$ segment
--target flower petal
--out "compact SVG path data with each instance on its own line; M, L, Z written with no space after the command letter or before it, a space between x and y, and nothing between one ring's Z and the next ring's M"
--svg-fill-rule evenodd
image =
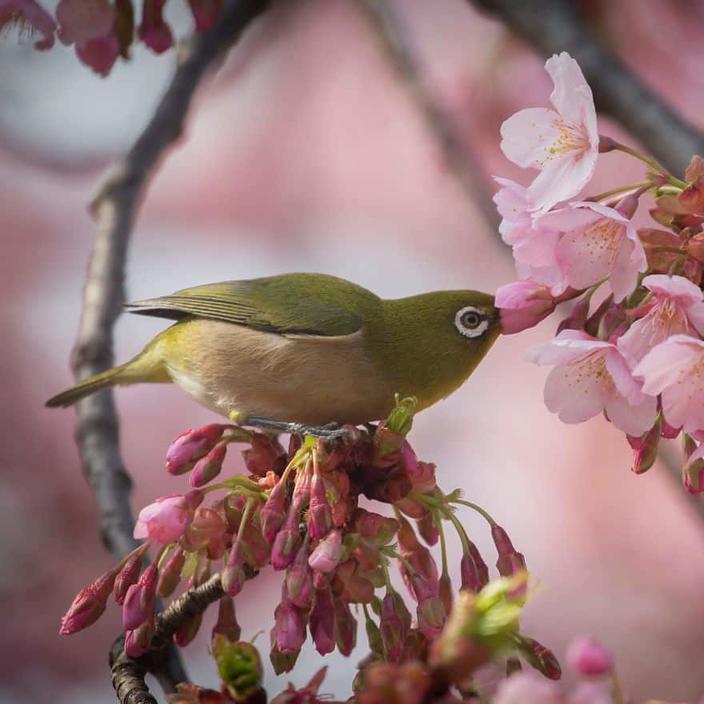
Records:
M561 130L555 125L560 116L555 112L547 108L527 108L516 113L510 117L502 124L500 132L502 137L501 148L506 157L511 161L521 167L543 168L550 149L559 138Z

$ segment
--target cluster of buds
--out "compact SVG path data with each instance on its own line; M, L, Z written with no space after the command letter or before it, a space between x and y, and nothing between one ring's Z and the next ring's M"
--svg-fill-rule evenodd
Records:
M592 94L577 63L565 52L548 60L546 67L556 86L550 98L555 110L532 108L513 115L502 125L502 148L507 157L520 166L541 170L528 188L502 177L495 201L503 219L500 229L505 242L511 245L520 280L500 288L496 296L504 333L512 334L536 325L565 301L574 301L570 314L559 323L556 338L529 351L529 360L554 367L545 384L545 405L567 423L579 423L601 413L624 434L634 451L633 472L642 473L653 465L661 438L671 439L681 435L684 447L682 474L685 487L692 493L704 492L704 417L701 400L704 390L704 292L704 159L694 155L682 179L672 175L660 163L610 138L598 135ZM622 151L647 164L644 181L617 187L587 199L573 200L590 181L600 153ZM637 228L633 219L645 195L655 200L649 212L657 227Z
M355 649L359 614L363 614L371 652L365 663L399 666L426 659L442 638L447 638L446 621L456 605L488 592L489 568L455 514L460 506L476 510L488 521L497 552L497 572L512 583L516 602L525 598L525 561L504 531L485 510L463 499L458 491L445 495L436 484L434 465L418 460L406 437L411 426L415 399L401 399L387 420L367 432L350 427L344 437L331 441L293 435L286 450L276 438L233 425L213 424L183 432L168 448L165 467L170 475L187 475L192 488L184 494L161 497L140 511L134 535L146 541L121 562L78 595L62 622L61 633L73 633L93 623L105 609L110 594L122 608L126 655L137 658L147 652L156 626L155 601L204 584L218 570L225 597L220 603L213 648L227 695L259 697L255 661L241 642L232 601L261 570L269 567L281 574L281 599L274 609L270 659L277 674L292 669L308 636L321 656L336 650L347 657ZM456 603L448 567L445 526L456 529L462 548L460 598ZM550 678L560 671L524 645L533 642L519 634L513 621L511 649ZM242 456L247 473L230 473L223 467L232 443L246 443ZM195 637L201 624L201 615L181 626L173 638L180 647ZM392 571L398 568L413 603L411 609L393 584ZM384 514L360 506L360 498L385 503ZM204 692L181 688L179 702ZM440 570L431 549L439 543L442 559ZM155 553L152 564L145 564L150 545ZM486 643L492 656L505 650Z
M161 54L174 46L174 36L171 28L164 18L164 7L167 0L145 0L141 5L141 18L139 24L135 26L135 9L132 0L118 0L114 3L104 0L59 0L53 15L34 0L0 0L0 31L13 25L32 34L42 35L34 44L38 50L48 50L54 45L56 36L64 44L74 46L78 59L102 76L108 75L118 58L128 59L131 46L138 39L154 53ZM201 32L211 28L221 13L223 4L222 0L188 0L196 31Z

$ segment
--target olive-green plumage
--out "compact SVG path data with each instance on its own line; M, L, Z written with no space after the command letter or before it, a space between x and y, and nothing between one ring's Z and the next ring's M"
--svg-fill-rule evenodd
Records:
M500 330L499 317L490 295L474 291L439 291L388 301L346 280L320 274L289 274L258 279L211 284L182 290L168 296L128 304L129 311L178 321L157 336L132 360L80 383L47 401L49 406L67 406L103 387L148 382L174 382L204 405L220 413L244 419L249 416L318 425L334 422L355 424L384 418L393 407L395 394L418 397L420 410L449 395L465 381L492 345Z

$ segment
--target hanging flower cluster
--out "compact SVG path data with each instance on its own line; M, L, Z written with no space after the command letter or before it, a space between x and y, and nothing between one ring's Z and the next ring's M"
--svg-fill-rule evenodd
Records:
M701 289L704 266L704 160L693 157L682 181L653 159L597 133L595 108L590 89L577 63L565 52L549 59L545 66L555 85L550 99L554 109L529 108L514 115L502 124L502 149L511 162L540 171L528 187L497 177L500 188L494 200L503 219L500 229L504 241L512 247L519 280L498 289L496 297L505 334L513 334L533 326L551 314L559 303L574 300L568 316L561 321L555 338L530 350L528 356L534 363L553 366L545 385L545 405L567 423L579 423L601 413L626 436L634 452L633 472L645 472L654 462L660 438L684 438L683 481L691 493L704 492L704 296ZM647 164L644 181L617 187L587 199L573 200L590 181L599 154L615 150L625 152ZM649 215L659 227L637 228L632 220L645 194L656 199Z
M346 656L355 648L359 620L365 624L371 652L363 664L402 669L408 663L449 662L456 656L460 631L470 640L473 668L497 657L519 654L548 677L559 677L559 665L543 646L518 632L518 618L526 593L525 561L501 526L481 508L463 499L458 491L445 495L436 484L434 465L418 460L406 437L411 425L415 399L402 399L385 422L368 431L350 427L345 437L334 441L292 435L287 451L275 438L231 425L213 424L181 434L168 449L165 468L172 475L189 474L191 489L184 494L162 497L141 510L133 535L145 541L120 563L78 594L62 621L61 634L72 634L94 623L104 611L111 594L122 609L126 655L136 658L147 652L155 629L155 601L202 584L219 571L224 593L214 634L235 644L240 637L232 601L261 570L270 568L281 574L281 598L275 608L270 636L270 659L277 674L292 669L308 635L322 656L336 649ZM490 581L487 565L454 512L463 506L477 511L488 521L497 552L498 580ZM455 594L449 572L444 524L454 527L462 546L460 595ZM247 443L242 453L248 474L229 474L222 469L231 443ZM201 615L178 630L173 639L181 647L190 642L200 627ZM394 585L390 574L397 568L410 596L410 605ZM359 505L362 498L388 505L386 516ZM440 546L441 563L439 568L430 548ZM145 566L146 552L154 549L154 562ZM460 618L452 608L461 601ZM231 647L221 643L213 652ZM185 688L178 701L190 695Z
M141 10L141 17L137 20L132 0L115 0L114 4L106 0L59 0L53 16L34 0L0 0L0 30L14 26L30 36L39 35L34 46L40 50L48 50L54 45L56 36L64 44L74 46L76 54L80 61L102 76L108 75L118 58L128 59L130 48L137 39L157 54L162 54L174 45L173 32L163 16L166 0L144 0ZM196 31L203 32L211 28L221 13L223 0L188 0Z

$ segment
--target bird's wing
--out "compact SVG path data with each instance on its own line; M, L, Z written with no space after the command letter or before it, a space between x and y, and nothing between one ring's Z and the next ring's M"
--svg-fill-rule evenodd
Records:
M362 318L355 306L355 296L379 300L371 293L350 283L353 297L341 295L337 287L320 286L320 280L300 274L245 281L235 281L210 284L182 290L167 296L133 302L125 306L130 312L178 320L189 317L217 320L280 334L297 335L335 336L351 335L361 329Z

